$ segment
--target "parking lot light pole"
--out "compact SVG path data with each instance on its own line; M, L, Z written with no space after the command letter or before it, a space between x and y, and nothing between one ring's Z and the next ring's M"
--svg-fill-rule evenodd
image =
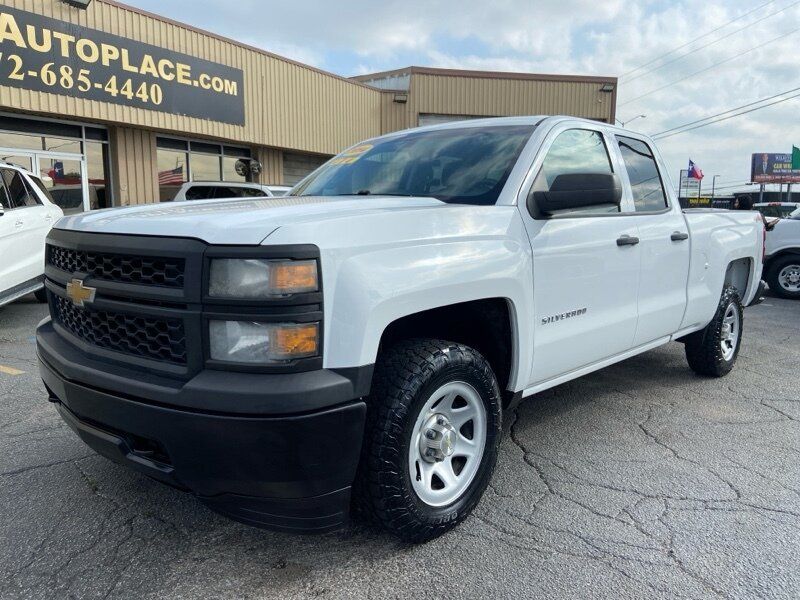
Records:
M718 175L714 175L712 179L712 197L711 195L712 203L715 197L715 182L718 177L721 177Z

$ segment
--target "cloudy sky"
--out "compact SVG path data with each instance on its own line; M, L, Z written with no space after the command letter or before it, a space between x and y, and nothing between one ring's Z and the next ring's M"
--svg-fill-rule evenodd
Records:
M132 5L346 76L413 65L529 72L620 76L618 118L624 121L645 113L631 128L654 134L796 88L800 94L800 0L492 0L429 1L365 0L295 0L291 2L184 0L126 0ZM800 101L798 97L737 118L658 141L674 180L690 157L704 170L708 187L714 174L718 174L717 186L727 191L749 179L751 152L790 152L793 144L800 146Z

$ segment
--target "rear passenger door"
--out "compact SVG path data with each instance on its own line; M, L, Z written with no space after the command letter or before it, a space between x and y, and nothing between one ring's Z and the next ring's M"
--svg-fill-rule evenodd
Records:
M1 217L3 224L0 233L3 237L2 246L3 275L2 288L7 289L22 284L43 274L44 264L44 239L46 232L39 236L39 231L43 226L46 209L41 203L20 172L7 168L0 168L0 175L3 181L3 191L1 197L6 213Z
M634 215L622 212L617 205L584 208L544 218L536 218L523 203L519 205L532 247L534 283L533 339L534 353L529 385L534 386L626 351L632 347L637 319L637 291L639 282L640 254L638 245L618 242L638 236ZM548 136L533 166L537 172L531 190L547 191L557 175L568 173L614 173L617 169L609 140L602 131L587 125L576 128L556 127Z
M634 342L636 346L647 343L672 334L680 329L687 301L687 286L690 256L690 243L686 221L678 205L673 206L669 199L664 178L660 171L652 148L644 140L618 135L616 139L632 194L635 220L639 233L642 267L638 290L638 322Z

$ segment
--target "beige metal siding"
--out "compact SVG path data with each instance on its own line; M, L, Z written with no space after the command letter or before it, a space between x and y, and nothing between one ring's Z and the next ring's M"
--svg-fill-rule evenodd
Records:
M601 84L594 82L553 81L529 79L515 79L445 76L413 73L409 101L409 111L414 119L420 114L462 115L469 116L510 116L548 114L565 114L593 119L611 120L612 114L612 94L600 92ZM407 126L417 126L416 122Z
M157 202L159 198L159 192L157 174L156 137L154 132L133 128L116 127L111 129L111 168L113 175L115 205L120 206Z
M259 183L264 184L283 185L283 152L277 149L260 147L256 151L255 157L262 165L262 171L259 176Z
M381 91L261 52L103 0L94 0L87 10L77 10L57 0L3 0L5 5L162 47L244 70L245 127L178 115L40 92L0 86L0 106L61 117L67 115L96 122L119 123L193 136L211 137L232 142L296 149L300 151L332 154L360 140L380 133Z

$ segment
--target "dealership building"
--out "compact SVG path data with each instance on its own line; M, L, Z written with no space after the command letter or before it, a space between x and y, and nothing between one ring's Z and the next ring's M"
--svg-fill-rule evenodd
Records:
M412 67L347 79L111 0L85 2L54 0L5 0L0 8L0 159L39 172L60 204L71 211L171 200L181 182L206 180L249 181L292 185L331 156L360 140L419 125L480 117L543 114L566 114L613 123L618 81L613 77L545 75L452 70Z

